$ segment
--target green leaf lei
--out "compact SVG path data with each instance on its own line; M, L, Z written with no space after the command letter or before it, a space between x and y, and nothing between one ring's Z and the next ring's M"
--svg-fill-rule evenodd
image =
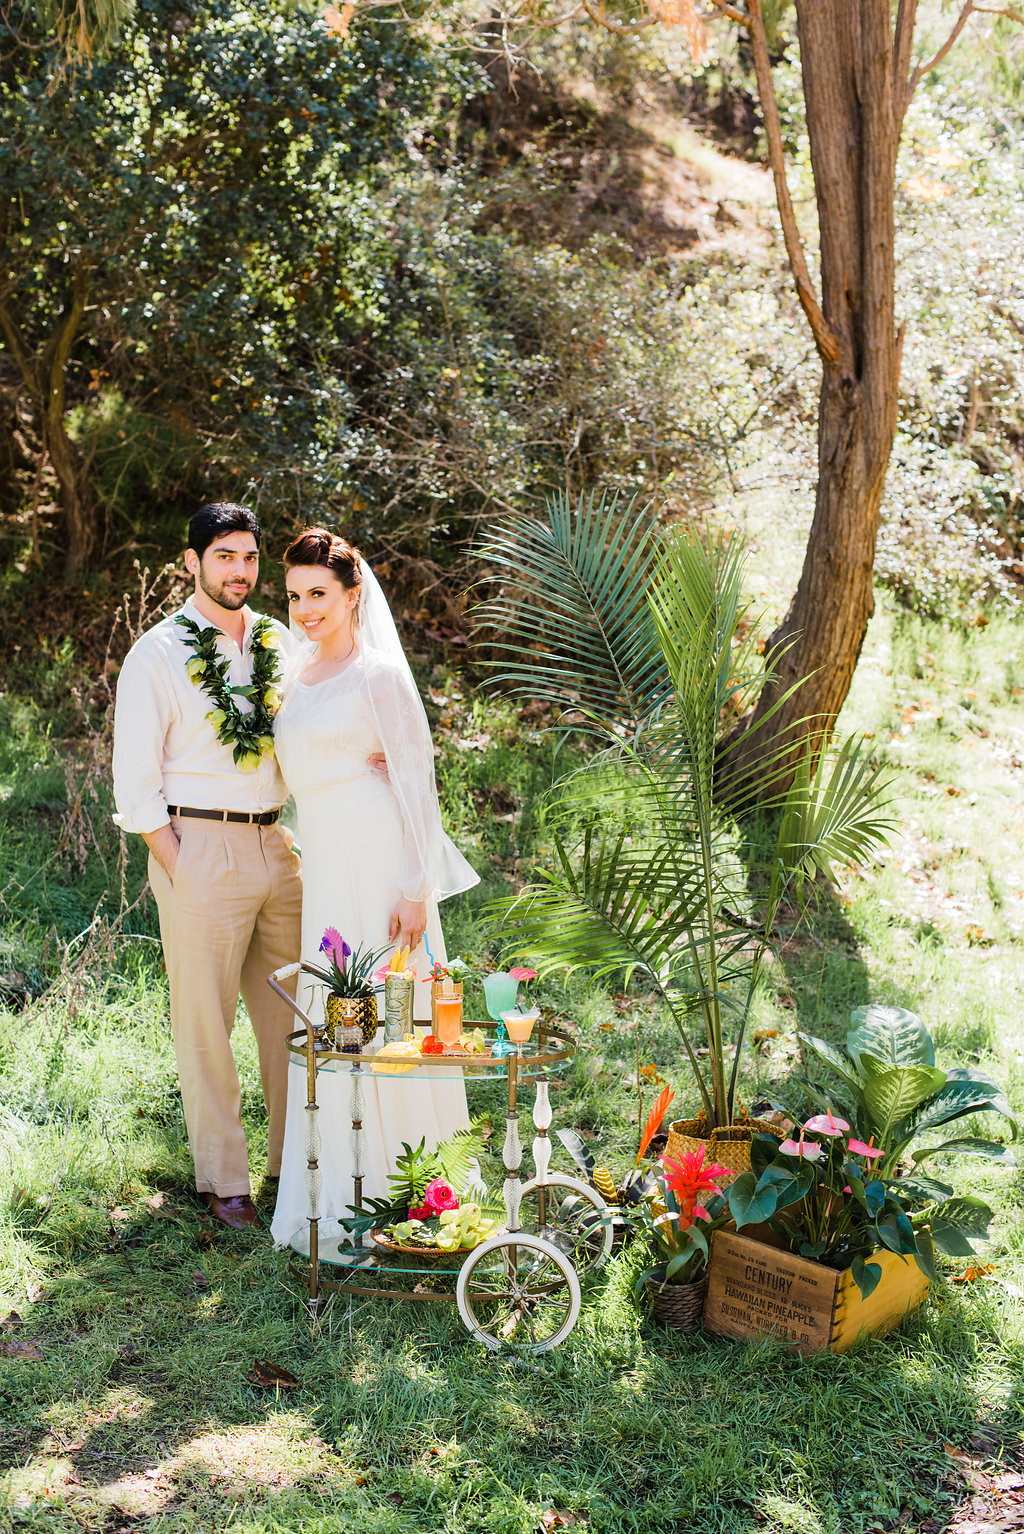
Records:
M221 743L232 746L234 762L244 770L254 770L262 759L273 755L273 718L280 706L278 643L271 618L265 616L257 619L250 630L249 649L253 659L251 682L244 686L230 686L227 681L229 662L219 654L216 643L222 631L215 627L202 628L186 616L180 615L175 621L187 631L183 643L195 653L186 665L186 671L194 686L201 686L215 706L206 716L214 728ZM253 712L243 714L235 701L236 695L251 699Z

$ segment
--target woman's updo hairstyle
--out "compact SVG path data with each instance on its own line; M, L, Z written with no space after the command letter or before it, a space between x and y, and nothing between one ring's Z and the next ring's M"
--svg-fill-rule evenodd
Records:
M285 550L283 560L285 568L317 566L330 570L347 590L360 589L362 582L359 551L341 537L322 528L309 528L300 533Z

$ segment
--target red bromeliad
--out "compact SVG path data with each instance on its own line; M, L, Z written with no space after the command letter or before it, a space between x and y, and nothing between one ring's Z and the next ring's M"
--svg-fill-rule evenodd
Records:
M663 1169L665 1183L676 1196L679 1207L679 1224L681 1229L688 1229L696 1219L706 1220L710 1218L708 1211L698 1200L701 1195L718 1195L722 1191L713 1179L727 1174L729 1169L715 1163L705 1166L703 1145L696 1151L685 1151L680 1161L663 1157L660 1164Z

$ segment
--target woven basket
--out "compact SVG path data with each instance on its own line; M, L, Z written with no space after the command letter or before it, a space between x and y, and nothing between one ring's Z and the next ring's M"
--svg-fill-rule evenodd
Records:
M373 1228L370 1232L372 1240L388 1254L405 1258L414 1258L423 1265L438 1266L460 1266L473 1249L457 1249L449 1252L436 1248L401 1244L397 1242L382 1228Z
M787 1130L772 1122L750 1119L744 1122L713 1130L709 1137L704 1118L677 1120L670 1125L664 1157L677 1160L687 1151L695 1152L703 1146L706 1160L728 1167L728 1172L715 1180L723 1189L731 1185L742 1173L751 1170L750 1143L754 1134L767 1134L781 1141L785 1136Z
M332 993L327 996L326 1003L327 1022L325 1031L328 1039L335 1048L340 1047L340 1030L349 1025L361 1027L363 1045L372 1043L379 1028L376 996L350 997L340 997Z
M644 1284L645 1291L650 1297L652 1318L660 1325L682 1331L693 1330L702 1318L708 1274L704 1272L698 1279L683 1283L662 1283L655 1274L648 1275Z

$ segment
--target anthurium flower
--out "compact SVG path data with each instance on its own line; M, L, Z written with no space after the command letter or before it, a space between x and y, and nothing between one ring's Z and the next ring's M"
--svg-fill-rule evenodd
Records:
M814 1141L804 1141L802 1137L798 1142L790 1138L783 1141L779 1148L781 1154L801 1157L811 1160L815 1160L821 1155L822 1147Z
M337 929L329 926L325 931L320 946L320 951L325 953L337 963L341 962L351 955L351 949Z
M882 1148L868 1145L856 1138L850 1138L848 1142L848 1149L851 1154L863 1156L867 1158L876 1158L884 1154Z
M532 969L519 967L508 970L509 977L518 982L527 982L537 978L538 972Z
M850 1129L849 1123L843 1119L833 1116L831 1112L814 1116L803 1123L803 1128L808 1131L832 1137L837 1137Z
M446 1210L453 1210L458 1208L458 1199L451 1185L442 1178L436 1178L427 1185L424 1195L424 1205L429 1209L431 1213L438 1214Z

